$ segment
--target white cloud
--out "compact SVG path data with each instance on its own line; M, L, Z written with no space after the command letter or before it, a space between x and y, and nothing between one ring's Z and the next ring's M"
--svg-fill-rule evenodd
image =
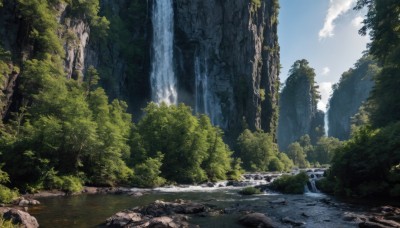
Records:
M333 33L335 26L334 21L341 15L345 13L352 8L353 5L355 4L356 0L330 0L330 5L326 15L324 24L323 28L319 31L319 39L330 37L331 37L335 34Z
M329 98L332 92L332 82L323 82L319 83L319 89L321 97L321 100L318 102L317 107L319 110L326 111L326 106L328 103Z
M324 67L322 70L321 76L322 75L326 75L330 72L330 68L328 67Z
M362 18L364 17L358 16L354 18L351 23L355 28L360 29L362 27L362 23L364 19Z

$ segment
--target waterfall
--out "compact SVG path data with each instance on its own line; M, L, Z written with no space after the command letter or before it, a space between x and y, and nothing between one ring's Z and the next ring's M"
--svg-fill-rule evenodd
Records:
M176 80L173 67L173 38L174 26L173 17L174 19L172 0L154 0L153 5L152 17L153 29L152 52L152 62L150 80L152 92L152 100L157 103L165 102L167 104L177 104L177 99Z
M325 136L328 137L329 137L329 124L328 120L329 122L328 118L329 106L328 104L327 106L324 117L324 124Z
M195 113L203 113L208 115L213 125L217 125L221 126L223 124L222 117L222 113L220 104L219 100L213 92L210 87L208 67L207 60L208 54L206 53L202 55L196 52L196 55L194 59L195 83Z
M204 113L208 115L210 114L209 112L208 101L209 103L208 96L209 91L208 84L207 72L208 70L206 64L203 64L205 68L203 71L202 68L200 61L200 57L196 55L195 60L195 65L194 63L195 71L195 86L196 84L195 93L195 112L198 113Z

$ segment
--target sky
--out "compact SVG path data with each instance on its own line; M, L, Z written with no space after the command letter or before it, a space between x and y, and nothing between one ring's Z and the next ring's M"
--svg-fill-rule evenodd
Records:
M319 109L325 111L327 102L332 90L332 85L338 82L342 73L351 68L362 55L366 48L367 43L370 41L368 36L362 36L358 34L358 30L362 26L362 22L365 12L356 11L352 10L357 0L280 0L279 26L278 29L279 41L281 49L281 63L282 67L280 77L283 84L287 78L289 69L296 60L303 59L307 59L311 67L315 69L316 77L316 81L319 85L322 98L318 105Z

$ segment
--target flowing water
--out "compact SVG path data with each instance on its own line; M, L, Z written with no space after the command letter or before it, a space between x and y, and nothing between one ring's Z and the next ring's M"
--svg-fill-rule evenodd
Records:
M325 112L324 117L324 122L325 136L328 137L329 137L329 120L328 118L329 106L328 106Z
M195 87L195 113L203 113L208 115L213 125L217 125L222 126L223 124L222 118L221 103L215 95L210 87L209 71L208 66L207 60L208 56L208 53L202 54L197 53L194 59Z
M153 101L157 103L165 102L167 104L177 104L177 88L176 90L177 83L173 66L173 38L174 24L173 20L174 16L173 9L172 0L154 0L153 3L152 19L153 27L152 54L152 65L150 78L151 82L152 96Z
M253 211L267 214L272 220L277 222L280 227L293 227L280 221L285 217L289 217L294 220L305 222L305 227L325 228L350 227L357 227L356 223L347 222L341 218L346 211L353 212L365 211L365 207L338 201L320 193L309 192L302 195L286 195L270 192L265 192L261 195L243 196L237 193L243 187L226 186L226 182L220 182L211 187L204 186L186 186L149 189L143 195L134 197L127 194L115 195L106 194L59 197L39 198L41 205L30 207L28 212L37 218L40 226L45 228L60 227L99 227L109 217L122 210L147 205L157 200L172 201L179 199L189 200L205 204L217 210L225 211L225 213L217 216L205 217L192 216L188 222L204 227L233 227L241 227L237 221L245 211ZM244 185L264 184L266 180L256 180L250 175ZM283 199L287 202L283 204L276 204L272 202ZM138 189L131 189L132 192L143 191Z

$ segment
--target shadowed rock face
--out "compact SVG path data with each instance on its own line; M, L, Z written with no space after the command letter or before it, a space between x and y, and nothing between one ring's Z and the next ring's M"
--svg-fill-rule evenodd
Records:
M329 130L328 134L341 140L345 140L349 139L351 131L351 125L352 123L351 118L358 112L360 107L368 98L374 84L372 78L378 73L379 69L375 61L373 61L371 57L365 56L354 65L356 66L343 74L338 84L335 85L333 93L329 103L328 118Z
M193 107L194 111L209 114L213 123L222 127L227 133L229 141L234 142L245 125L252 130L259 129L275 134L277 122L277 114L279 59L279 48L277 34L278 0L261 0L261 5L256 5L250 1L235 0L231 1L211 0L173 0L174 16L174 44L173 65L178 84L178 102L183 102ZM56 7L59 15L56 19L60 25L60 34L68 33L73 39L65 39L64 43L65 57L64 64L67 77L77 79L83 77L90 64L97 68L102 78L100 82L111 99L118 98L126 101L135 118L140 118L141 110L151 98L150 77L151 60L152 23L151 18L153 1L127 0L116 1L100 0L100 14L107 17L111 22L108 38L96 38L96 32L89 26L89 22L83 18L68 14L68 7L62 3ZM26 25L18 16L14 2L6 1L0 11L0 27L1 41L6 50L10 50L18 63L31 58L33 51L29 40Z
M316 142L318 137L324 132L323 128L324 124L324 113L317 109L317 100L313 98L317 96L314 84L307 75L300 74L290 76L287 81L285 87L280 95L280 110L278 136L278 144L281 151L284 151L290 143L297 141L300 137L306 134L310 136L312 143Z
M191 1L175 0L175 61L179 87L179 101L189 104L200 112L206 112L211 118L212 122L227 130L228 138L234 141L245 123L252 130L259 129L275 133L276 128L279 58L279 47L277 37L277 2L270 0L263 0L258 8L248 1L237 0L231 1L209 0L197 0ZM195 83L204 80L205 75L207 83Z

